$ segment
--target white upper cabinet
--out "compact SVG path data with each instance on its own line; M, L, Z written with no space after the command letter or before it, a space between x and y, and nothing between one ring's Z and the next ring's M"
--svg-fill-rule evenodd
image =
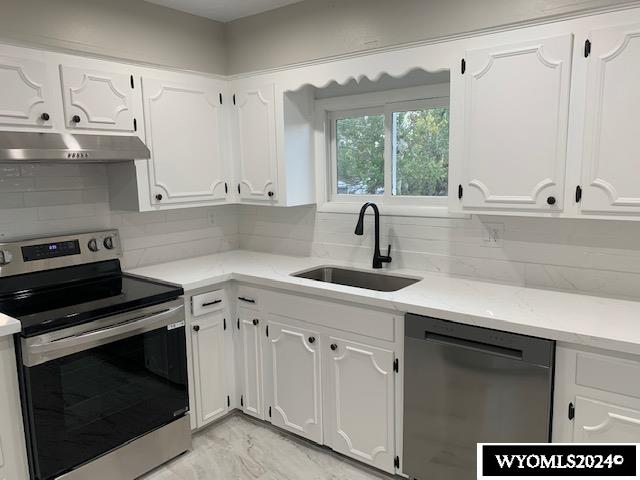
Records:
M558 212L563 209L564 177L566 158L567 129L573 35L564 35L484 49L467 51L465 55L463 153L460 191L463 209L473 211L531 211Z
M640 122L637 115L640 110L640 96L637 89L640 84L640 24L593 31L589 36L591 51L588 58L584 141L580 207L582 212L602 214L640 214L640 142Z
M268 350L266 357L270 360L272 387L272 394L270 399L271 421L275 425L318 443L322 441L320 353L318 349L320 336L317 332L269 320Z
M149 163L149 192L152 204L158 205L209 201L224 201L228 188L224 152L224 142L225 138L223 112L221 103L222 83L212 80L195 77L190 80L173 81L144 77L142 81L146 138L152 157Z
M69 129L109 130L107 131L134 133L137 129L135 116L134 79L133 75L108 71L100 71L60 65L60 72L62 85L65 121L65 125Z
M0 127L23 126L42 128L51 128L54 124L58 110L55 100L57 86L48 71L51 67L45 63L24 58L16 58L0 55Z
M241 199L267 201L276 201L278 196L277 179L278 175L276 145L277 136L276 131L275 87L272 82L240 89L235 95L237 122L236 158L237 162L239 194Z

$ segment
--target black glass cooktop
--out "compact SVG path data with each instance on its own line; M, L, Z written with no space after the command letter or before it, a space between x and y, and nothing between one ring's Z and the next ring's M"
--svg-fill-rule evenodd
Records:
M84 323L108 316L165 302L176 298L184 293L181 287L166 283L137 277L121 273L118 260L86 265L69 267L42 272L19 275L0 279L0 312L21 320L22 326L21 336L28 337Z

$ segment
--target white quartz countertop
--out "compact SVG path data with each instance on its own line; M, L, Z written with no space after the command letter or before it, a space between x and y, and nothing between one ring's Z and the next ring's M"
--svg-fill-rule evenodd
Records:
M396 292L380 292L292 277L292 273L323 265L350 266L362 269L371 269L366 266L314 257L294 257L238 250L133 269L129 272L182 285L188 291L231 280L267 287L285 289L290 291L363 304L367 306L394 310L400 313L414 313L474 325L633 354L640 354L640 302L506 285L402 269L389 272L423 278L419 282Z
M18 320L11 317L0 312L0 337L2 337L20 332L21 328L21 324Z

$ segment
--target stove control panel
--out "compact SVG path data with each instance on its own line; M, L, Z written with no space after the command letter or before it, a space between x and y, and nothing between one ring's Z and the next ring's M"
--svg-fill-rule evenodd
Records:
M119 236L117 229L97 232L63 235L41 238L22 240L4 243L0 243L0 277L8 276L38 271L97 262L108 260L118 259L122 254Z
M0 266L8 265L13 260L13 256L10 251L6 250L0 250Z

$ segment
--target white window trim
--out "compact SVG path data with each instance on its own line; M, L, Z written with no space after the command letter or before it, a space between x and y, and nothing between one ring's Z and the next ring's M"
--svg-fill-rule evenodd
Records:
M469 218L466 214L452 213L448 211L448 197L393 196L387 187L383 195L346 195L337 193L337 177L335 139L335 119L357 115L385 113L385 157L391 154L391 144L392 112L423 108L449 106L449 84L439 84L422 87L417 87L318 100L316 104L316 162L318 203L318 211L337 213L356 213L362 204L368 201L375 201L383 215L393 215L462 218ZM385 159L385 187L392 186L392 162Z

